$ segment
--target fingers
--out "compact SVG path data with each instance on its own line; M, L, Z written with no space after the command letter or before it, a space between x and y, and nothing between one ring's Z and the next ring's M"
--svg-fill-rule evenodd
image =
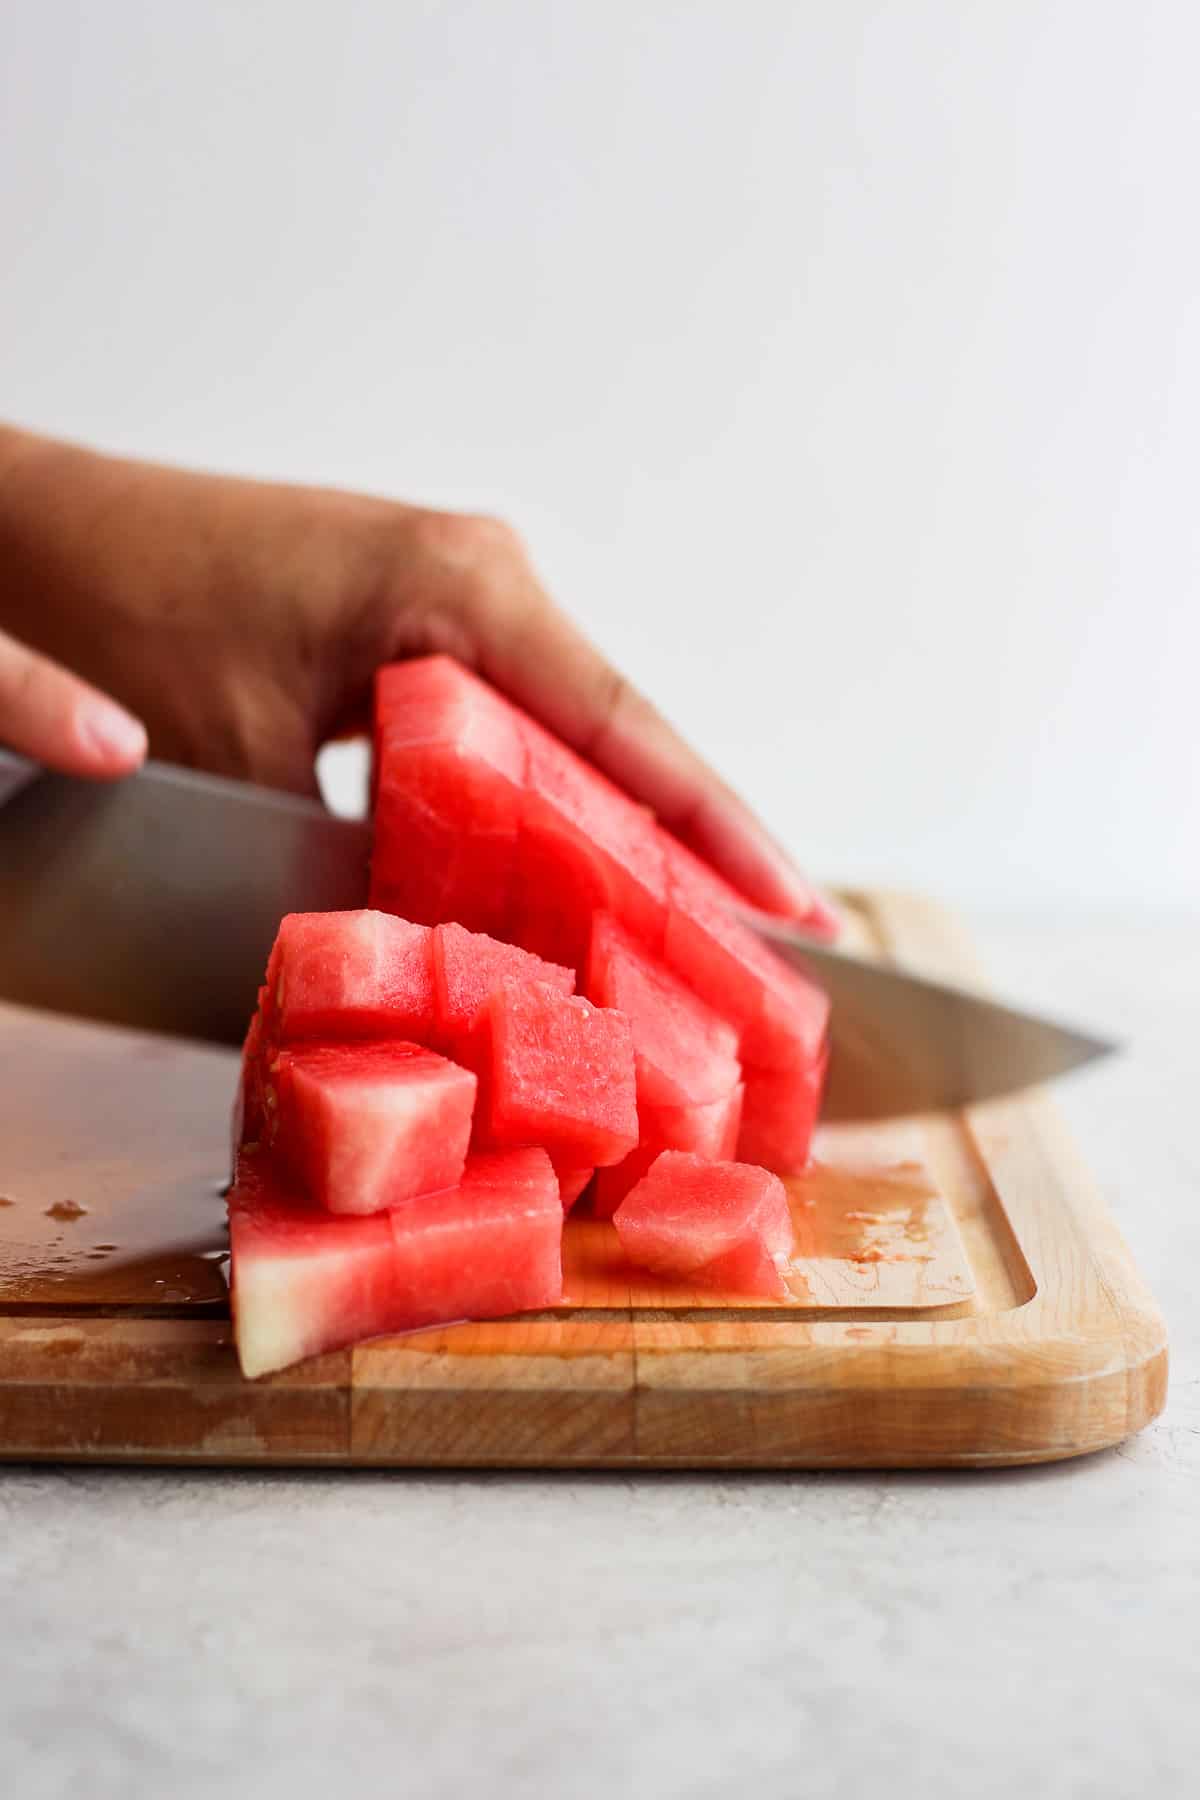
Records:
M526 572L523 591L515 591L512 569L479 586L474 609L481 672L637 799L649 806L667 828L710 862L757 907L829 929L834 916L748 807L544 594L531 572Z
M141 723L110 699L53 662L0 632L0 743L64 773L102 779L123 776L138 767L146 755L147 735Z

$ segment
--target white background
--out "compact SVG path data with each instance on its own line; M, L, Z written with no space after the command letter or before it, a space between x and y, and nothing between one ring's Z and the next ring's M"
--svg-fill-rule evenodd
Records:
M904 4L522 0L337 4L9 1L0 24L0 409L20 422L179 461L365 487L510 516L564 603L746 791L816 873L912 884L978 903L1192 903L1200 897L1197 569L1200 418L1200 10L1184 0L904 0Z

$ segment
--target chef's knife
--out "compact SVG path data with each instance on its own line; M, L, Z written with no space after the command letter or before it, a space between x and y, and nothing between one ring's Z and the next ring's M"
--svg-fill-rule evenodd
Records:
M173 1034L230 1043L241 1043L280 918L286 911L362 907L367 895L368 826L332 817L319 802L156 763L117 783L93 783L39 770L0 750L0 996L20 1003Z
M240 1043L280 917L286 912L362 906L367 893L368 826L332 817L318 802L154 763L119 784L95 784L44 772L0 750L0 995L12 1001L180 1035ZM958 1106L1049 1079L1113 1049L1110 1044L954 988L810 942L786 926L754 915L752 922L777 952L819 980L831 993L834 1050L826 1117L878 1117Z

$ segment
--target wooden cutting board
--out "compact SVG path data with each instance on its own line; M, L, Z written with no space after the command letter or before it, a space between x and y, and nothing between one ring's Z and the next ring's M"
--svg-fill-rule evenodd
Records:
M624 1261L610 1224L569 1219L564 1248L567 1303L551 1313L375 1341L252 1384L241 1379L233 1352L224 1278L227 1118L236 1060L227 1054L0 1007L0 1457L172 1463L692 1468L983 1465L1053 1460L1113 1444L1149 1421L1165 1403L1165 1329L1119 1235L1042 1095L882 1126L822 1128L816 1172L791 1185L798 1252L789 1301L771 1305L639 1277ZM856 942L911 966L969 983L976 971L951 921L927 903L893 895L848 898Z

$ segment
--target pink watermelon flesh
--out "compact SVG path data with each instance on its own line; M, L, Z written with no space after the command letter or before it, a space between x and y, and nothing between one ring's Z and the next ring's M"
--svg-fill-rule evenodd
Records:
M433 656L381 669L377 677L375 743L375 839L371 891L372 904L431 925L453 919L472 929L503 934L508 924L509 898L527 756L515 710L486 684L448 656Z
M714 1162L732 1160L737 1152L743 1104L743 1087L740 1082L719 1100L691 1107L643 1108L639 1102L640 1145L616 1167L597 1171L592 1210L598 1217L611 1218L622 1200L663 1150L689 1151Z
M481 933L472 933L452 923L439 925L433 932L433 973L438 1036L451 1055L468 1066L476 1069L486 1053L487 1041L483 1031L489 998L504 979L537 980L568 996L574 991L574 971L553 965L524 950Z
M302 1199L286 1173L267 1152L243 1153L229 1202L234 1330L242 1372L252 1378L369 1337L465 1318L486 1318L560 1303L562 1211L552 1167L544 1153L532 1149L470 1160L458 1188L405 1202L393 1212L359 1217L330 1215Z
M365 910L287 915L282 919L268 965L267 980L275 1040L285 1044L316 1039L429 1038L434 1025L432 938L429 928L380 911Z
M582 1195L595 1173L594 1167L588 1166L579 1168L555 1163L555 1170L559 1185L560 1198L564 1214L569 1212Z
M815 1062L821 1052L828 1025L829 1001L821 989L785 964L738 919L735 911L743 904L735 890L681 846L672 845L669 856L669 902L663 952L667 964L706 1002L739 1030L741 1061L765 1068L796 1068Z
M619 1161L637 1143L638 1131L633 1051L629 1025L621 1014L594 1006L584 998L567 996L541 983L505 981L489 1000L491 1047L488 1084L489 1132L497 1145L541 1144L565 1167L601 1166Z
M810 1159L811 1141L818 1117L828 1064L828 1050L826 1046L815 1061L802 1069L782 1072L745 1069L745 1094L737 1154L746 1161L756 1162L786 1173L803 1171Z
M624 1012L633 1032L639 1113L650 1107L688 1107L725 1098L738 1084L737 1031L701 1001L675 976L643 951L609 914L597 914L592 921L586 992L598 1004Z
M794 1241L786 1191L778 1178L766 1170L735 1162L710 1162L689 1153L669 1151L660 1155L618 1208L614 1221L624 1252L635 1265L688 1281L773 1298L788 1297L784 1274Z
M396 1278L404 1316L409 1325L495 1317L558 1304L562 1297L561 1247L563 1210L553 1166L544 1150L526 1149L471 1157L460 1186L446 1194L425 1196L396 1207L389 1216L396 1253Z
M587 958L591 913L609 910L638 940L655 947L661 942L665 919L666 892L662 837L652 815L530 718L521 715L521 729L527 750L526 789L522 804L513 891L513 933L519 942L547 957L582 970Z
M236 1093L231 1125L231 1135L234 1160L242 1143L259 1140L265 1125L262 1088L262 1077L265 1036L263 1003L267 990L262 987L259 991L259 1006L251 1019L243 1046L240 1075Z
M461 1177L470 1137L477 1083L474 1074L419 1046L400 1044L322 1046L280 1051L274 1067L278 1112L276 1143L313 1199L332 1213L372 1214L418 1195L453 1186Z
M235 1340L242 1372L251 1378L286 1367L301 1360L402 1326L395 1298L393 1237L388 1215L336 1217L304 1200L291 1177L264 1151L242 1152L229 1202L232 1304Z

